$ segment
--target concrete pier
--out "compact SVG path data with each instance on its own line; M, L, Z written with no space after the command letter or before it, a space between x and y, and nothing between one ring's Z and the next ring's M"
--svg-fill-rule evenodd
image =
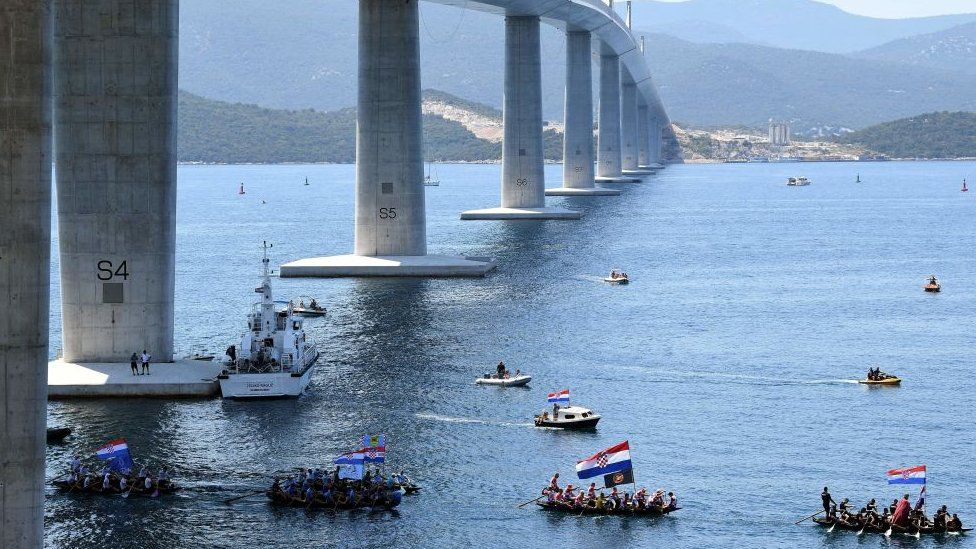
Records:
M643 101L639 101L638 108L637 128L638 150L638 165L639 169L649 167L650 159L650 130L649 109Z
M624 177L622 173L621 132L621 96L620 59L605 44L601 55L599 115L598 122L598 145L597 174L596 181L601 182L638 182L636 178Z
M473 273L465 276L481 276L495 267L491 261L474 261L459 257L427 256L421 98L420 27L418 2L398 0L359 0L359 69L355 227L355 254L332 257L315 257L287 263L280 267L281 277L428 276L458 276L458 272Z
M210 361L186 360L150 365L148 375L133 375L129 363L72 363L59 360L48 363L48 399L101 398L199 398L219 395L219 384L215 378L223 369L220 364Z
M47 0L4 0L0 5L0 548L39 548L43 546L46 401L46 364L48 354L51 226L51 61L52 49L51 2Z
M621 165L623 173L638 170L638 147L637 118L638 114L637 103L637 85L631 81L628 73L621 89L621 141L622 145L621 154Z
M649 124L649 154L650 166L655 167L663 167L662 156L663 133L665 129L659 117L651 117Z
M595 186L593 119L592 66L591 55L592 42L591 33L587 31L568 31L567 36L566 85L565 92L565 116L563 182L562 187L545 190L546 196L596 196L619 195L621 190Z
M56 152L64 358L80 362L128 362L131 353L147 349L159 363L172 360L175 271L177 58L178 46L178 0L146 0L135 4L128 0L90 0L59 3L56 15Z
M461 213L461 220L561 219L572 219L581 217L581 212L545 206L544 154L542 104L540 19L536 16L506 16L505 57L505 82L503 115L504 121L503 158L501 189L501 207L468 211Z

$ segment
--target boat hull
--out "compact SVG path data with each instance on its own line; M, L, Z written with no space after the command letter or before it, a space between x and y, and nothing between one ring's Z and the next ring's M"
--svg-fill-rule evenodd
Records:
M526 375L507 379L487 378L480 378L476 379L475 384L484 385L506 387L526 386L531 381L532 377Z
M299 373L241 373L223 374L218 377L223 398L237 399L287 398L300 396L309 385L314 362Z
M856 524L844 523L838 521L817 517L812 520L817 524L824 527L832 527L836 529L848 531L859 532L882 534L887 533L888 527L865 527ZM919 528L911 527L902 527L894 525L890 527L893 533L908 534L913 536L917 534L928 535L963 534L972 530L971 528L964 528L960 530L956 530L936 529L932 527Z
M603 281L614 284L629 284L629 279L627 278L617 278L605 277Z
M899 385L903 381L899 378L889 378L891 379L879 380L859 380L858 383L867 385L882 386L888 386Z
M601 416L592 416L587 418L576 420L571 420L555 421L537 419L535 423L536 427L542 427L566 429L572 430L589 429L594 429L601 418Z
M571 513L579 515L620 516L643 517L651 517L664 516L680 509L679 507L673 509L656 507L646 507L642 509L631 508L623 509L598 509L595 507L588 506L577 507L570 505L543 503L536 503L539 507L545 510L554 512Z

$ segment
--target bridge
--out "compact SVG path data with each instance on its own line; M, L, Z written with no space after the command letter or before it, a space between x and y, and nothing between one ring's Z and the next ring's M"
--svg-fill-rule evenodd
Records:
M47 382L52 162L56 167L64 358L75 363L124 362L132 348L152 348L159 363L173 359L175 264L178 0L4 0L0 5L0 308L0 547L41 547L43 543L43 493ZM597 183L628 182L661 166L662 130L670 125L639 42L624 19L602 0L432 0L496 13L506 18L503 172L499 207L463 212L461 219L575 219L581 213L545 205L545 195L604 196L620 192ZM479 276L494 267L492 260L428 255L424 199L418 5L416 0L360 0L359 106L354 254L301 260L281 266L281 276ZM543 176L540 24L553 24L566 32L567 54L565 160L562 187L546 190ZM594 159L592 54L600 56L599 129Z

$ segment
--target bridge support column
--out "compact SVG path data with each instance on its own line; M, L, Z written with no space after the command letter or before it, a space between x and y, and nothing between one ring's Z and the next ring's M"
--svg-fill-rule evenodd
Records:
M619 56L612 53L604 45L604 51L601 56L600 84L599 88L600 94L598 128L597 182L633 182L637 179L622 176L621 130L621 85Z
M60 1L56 11L56 153L64 361L72 362L128 362L131 353L147 349L156 363L173 360L175 260L178 12L178 0L148 0L135 3L125 0Z
M567 36L567 57L565 99L565 122L564 145L563 184L561 188L547 189L546 196L595 196L620 194L620 190L596 186L594 168L593 106L591 51L592 45L591 33L587 31L568 31Z
M650 148L649 146L650 167L655 168L663 168L663 152L662 148L663 140L663 134L665 127L658 116L653 116L650 121Z
M642 169L649 166L650 130L649 108L641 101L638 107L637 129L638 149L638 169Z
M506 23L503 163L501 189L501 207L463 212L460 219L579 219L581 212L545 206L543 126L542 111L540 19L536 16L506 16Z
M4 0L0 6L0 196L0 548L43 547L45 447L49 318L51 222L51 73L52 33L51 0Z
M631 76L627 73L627 82L623 83L621 90L621 141L622 170L624 174L636 171L638 167L638 134L637 130L638 122L638 96L636 84L629 80Z
M350 255L304 259L281 265L281 277L429 276L482 276L495 266L489 261L427 254L426 233L419 25L419 9L417 0L359 0L359 69L355 227L355 253Z

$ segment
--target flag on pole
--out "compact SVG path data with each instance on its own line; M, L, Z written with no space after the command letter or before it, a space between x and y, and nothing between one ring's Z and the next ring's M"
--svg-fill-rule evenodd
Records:
M889 485L894 484L926 484L926 465L921 465L913 467L889 470L887 473Z
M379 435L364 435L363 440L363 447L360 451L364 456L364 463L385 463L385 435L381 434Z
M633 469L628 469L626 470L604 475L604 485L607 489L618 485L629 484L633 484L634 480Z
M570 400L570 390L561 390L561 391L550 393L548 395L548 403L569 404Z
M365 458L363 453L359 452L351 452L343 454L337 458L334 463L339 466L339 471L338 475L340 479L362 480L364 473L364 464Z
M377 435L364 435L363 438L362 446L366 448L379 447L385 447L385 434L381 434Z
M132 469L134 465L128 448L127 443L124 439L115 439L96 449L96 458L108 461L109 468L113 470L120 471Z
M576 467L577 474L580 479L585 479L601 475L606 475L614 473L633 469L629 451L629 445L628 440L600 451L587 459L578 461Z

